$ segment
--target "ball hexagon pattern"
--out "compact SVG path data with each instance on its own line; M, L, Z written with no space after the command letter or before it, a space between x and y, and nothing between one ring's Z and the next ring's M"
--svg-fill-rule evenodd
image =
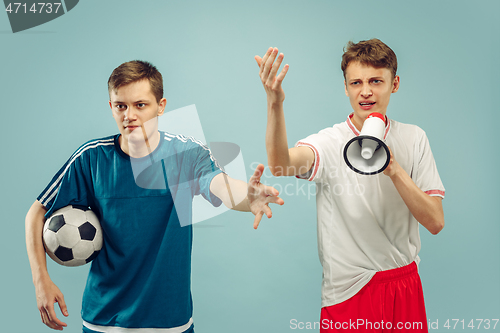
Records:
M48 255L56 262L65 266L80 266L90 262L97 256L102 247L103 241L102 230L97 216L88 208L69 205L54 212L46 221L43 230L43 239L45 248Z

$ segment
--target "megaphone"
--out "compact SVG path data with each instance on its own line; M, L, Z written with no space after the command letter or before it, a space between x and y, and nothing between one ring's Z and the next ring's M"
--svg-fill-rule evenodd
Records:
M363 125L360 135L350 140L346 145L343 152L344 159L349 168L358 173L364 175L372 175L377 174L386 169L390 161L390 151L386 144L382 141L384 136L385 126L385 118L382 114L374 112L367 117Z

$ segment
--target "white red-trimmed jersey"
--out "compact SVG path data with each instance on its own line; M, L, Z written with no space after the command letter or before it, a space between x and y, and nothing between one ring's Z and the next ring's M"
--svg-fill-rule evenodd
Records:
M315 161L308 173L297 177L316 182L318 189L317 198L318 245L320 261L323 267L322 307L329 306L343 302L353 296L367 284L376 272L405 266L414 261L418 264L420 260L418 254L420 249L419 224L413 216L400 196L390 178L382 173L375 175L361 175L349 169L343 158L343 150L347 142L360 133L351 122L352 115L344 122L330 127L297 142L296 146L309 146L315 154ZM445 190L439 176L426 134L419 126L400 123L388 119L384 136L385 143L390 147L395 158L420 189L429 195L444 198Z

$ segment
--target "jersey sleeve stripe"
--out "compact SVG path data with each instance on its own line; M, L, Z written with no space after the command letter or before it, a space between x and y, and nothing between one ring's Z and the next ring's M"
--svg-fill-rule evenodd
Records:
M440 196L444 198L445 194L445 191L437 190L427 190L429 191L425 191L425 193L431 196Z
M70 158L64 170L41 197L40 202L45 206L55 197L58 191L61 182L66 172L74 161L86 150L100 146L114 145L114 139L108 139L110 140L96 141L92 141L84 145L77 150Z
M107 139L102 139L92 140L84 144L75 151L71 157L72 158L76 155L80 154L80 153L88 148L88 147L97 143L105 143L114 142L114 137Z
M204 144L199 140L198 140L193 137L189 136L190 137L185 137L184 135L180 134L174 136L169 134L172 138L176 138L183 142L187 142L189 140L197 144L209 152L209 155L211 160L216 166L218 168L223 172L225 173L224 169L220 165L217 160L216 160L212 154L210 149Z
M311 144L302 142L298 142L296 146L298 147L301 146L305 146L310 147L313 151L315 155L314 168L314 169L311 175L308 179L310 181L312 181L316 175L319 167L320 157L320 156L316 148ZM297 179L298 178L304 179L300 177L299 176L299 175L297 175Z

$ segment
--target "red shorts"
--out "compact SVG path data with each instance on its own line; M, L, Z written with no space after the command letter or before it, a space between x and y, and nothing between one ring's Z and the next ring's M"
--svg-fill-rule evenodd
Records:
M405 266L400 268L377 272L371 280L356 295L341 303L321 309L320 333L336 332L428 332L425 308L421 282L415 262Z

